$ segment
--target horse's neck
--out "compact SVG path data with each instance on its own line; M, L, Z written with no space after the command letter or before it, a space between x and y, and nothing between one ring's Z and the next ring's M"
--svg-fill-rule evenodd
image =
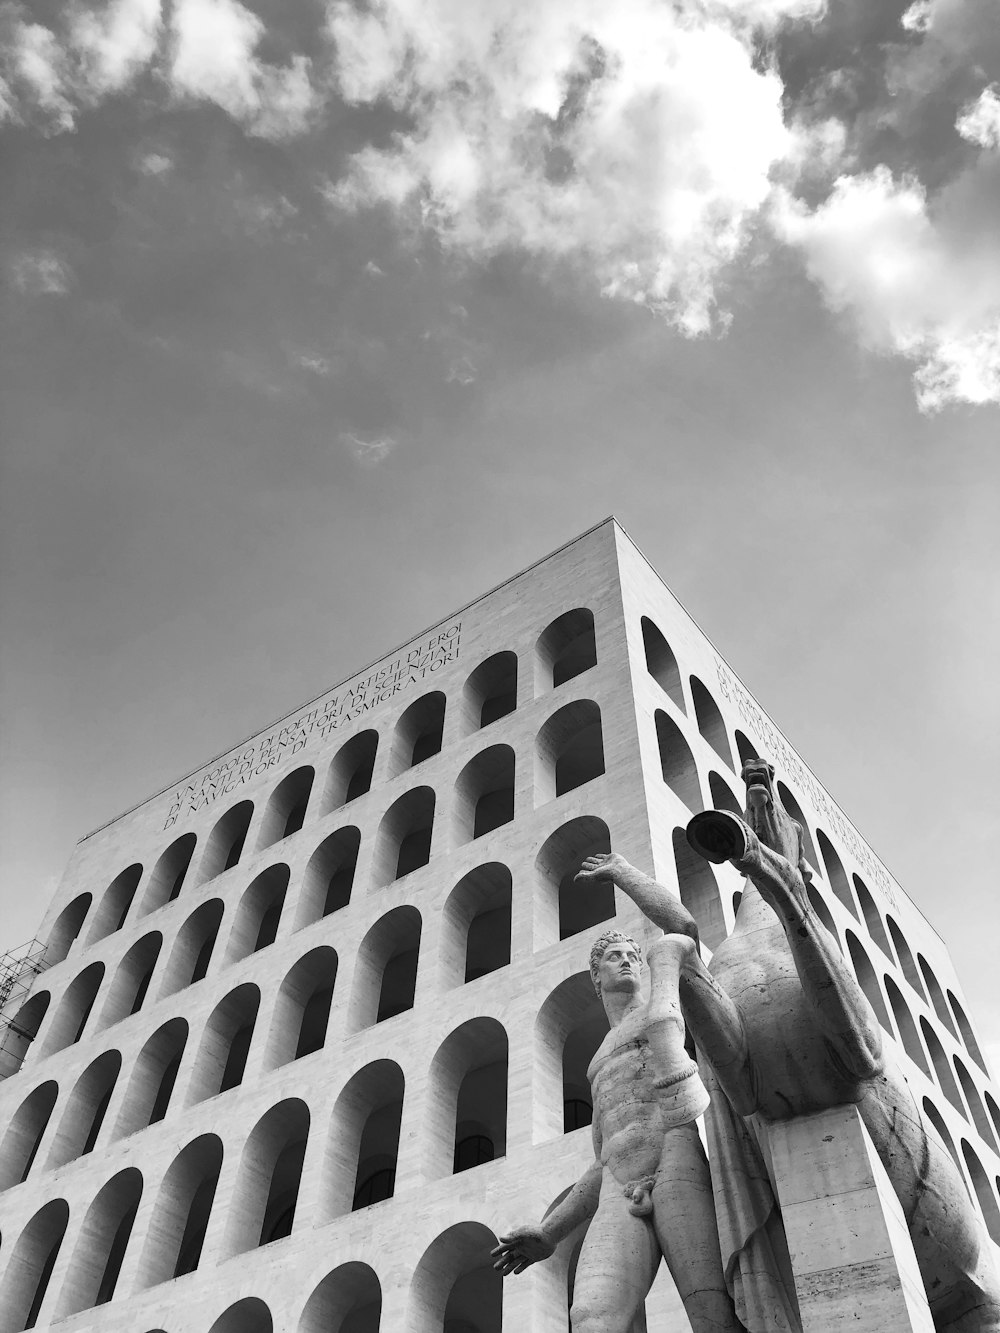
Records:
M766 928L782 933L781 925L774 911L768 905L750 879L745 879L740 904L735 917L733 936L743 932L756 931Z

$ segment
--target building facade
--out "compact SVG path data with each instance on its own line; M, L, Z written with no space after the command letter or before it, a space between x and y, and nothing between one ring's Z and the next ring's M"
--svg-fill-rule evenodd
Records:
M66 1333L442 1333L555 1333L568 1328L567 1301L579 1238L502 1288L487 1254L506 1227L539 1219L592 1161L586 1067L607 1026L586 971L590 939L608 919L642 939L646 927L631 902L609 886L573 886L582 857L612 847L677 893L697 918L707 950L732 930L741 877L692 856L682 830L696 810L744 806L740 764L751 753L773 760L785 805L803 825L817 908L852 966L928 1115L953 1154L992 1242L1000 1244L1000 1110L945 945L613 519L609 519L315 701L80 841L39 933L45 958L10 968L0 1056L0 1333L55 1326ZM649 1327L688 1327L668 1275L662 1272L646 1304Z

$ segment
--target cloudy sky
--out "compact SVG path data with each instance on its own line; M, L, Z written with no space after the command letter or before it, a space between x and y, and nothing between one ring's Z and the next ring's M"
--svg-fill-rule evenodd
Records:
M952 946L975 1015L1000 1062L1000 1006L996 1005L997 709L1000 385L1000 33L995 0L532 0L115 0L0 3L3 347L3 944L29 938L78 836L320 691L613 511Z

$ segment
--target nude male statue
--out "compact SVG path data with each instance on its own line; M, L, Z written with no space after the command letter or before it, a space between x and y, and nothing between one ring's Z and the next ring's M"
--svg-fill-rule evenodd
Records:
M742 1333L723 1276L708 1163L694 1122L709 1102L696 1066L686 1054L678 991L680 971L697 945L688 935L665 935L649 947L650 993L646 1001L641 990L641 950L631 938L611 929L595 942L591 952L591 975L612 1027L587 1069L593 1097L594 1162L568 1195L539 1225L516 1228L493 1250L495 1268L506 1276L552 1255L556 1244L587 1218L591 1220L578 1265L571 1318L574 1333L627 1333L651 1286L662 1256L666 1260L695 1333ZM586 863L580 879L595 878L605 867Z

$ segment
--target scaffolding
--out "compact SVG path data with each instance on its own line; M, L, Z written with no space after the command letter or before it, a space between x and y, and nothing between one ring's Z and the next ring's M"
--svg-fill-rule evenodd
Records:
M15 1020L37 977L45 968L46 945L37 939L33 939L0 955L0 1079L19 1069L29 1045L35 1034L18 1026Z

